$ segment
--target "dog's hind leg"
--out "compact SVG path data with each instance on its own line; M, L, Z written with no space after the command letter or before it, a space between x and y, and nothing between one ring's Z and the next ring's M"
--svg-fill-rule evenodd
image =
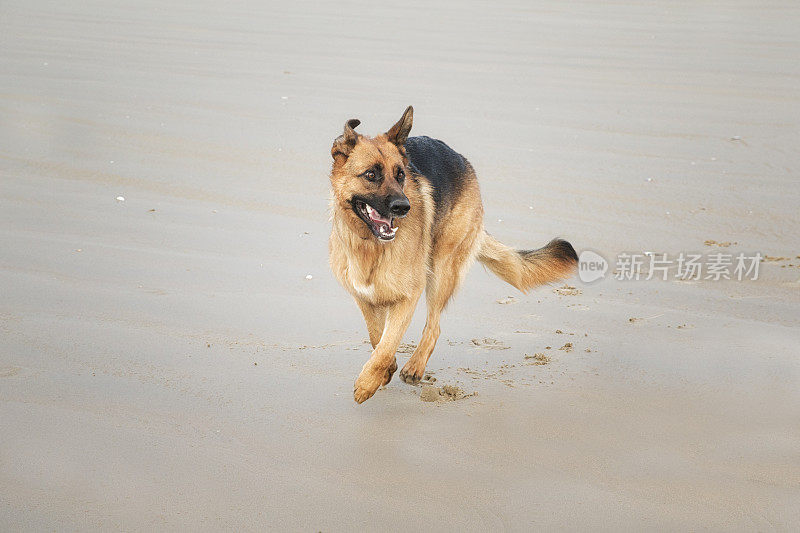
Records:
M422 380L427 362L431 355L440 334L440 319L444 306L442 300L446 301L449 297L445 299L444 295L447 291L441 291L438 296L434 298L428 297L428 311L426 323L419 343L412 356L400 372L400 376L403 381L410 384L415 384Z
M387 382L386 377L388 373L390 380L393 366L396 370L395 354L401 340L411 321L417 303L421 293L421 289L415 294L388 307L384 326L379 340L372 353L370 358L364 366L354 385L354 398L357 403L361 403L370 398L381 385Z
M400 376L403 381L410 384L416 384L422 379L428 361L434 349L440 333L440 317L449 300L460 285L474 259L479 247L477 226L475 230L455 247L439 248L435 253L433 260L432 270L428 277L426 290L427 310L427 320L419 343L412 356L400 372Z

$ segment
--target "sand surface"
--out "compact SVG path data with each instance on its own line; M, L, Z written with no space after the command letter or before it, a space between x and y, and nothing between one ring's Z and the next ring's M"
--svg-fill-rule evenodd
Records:
M792 1L748 2L516 2L490 7L474 2L351 3L71 2L4 0L0 5L0 531L16 530L457 530L591 529L596 530L797 530L800 525L800 63L800 7ZM480 175L488 230L508 244L539 247L556 234L613 259L621 251L713 251L707 240L787 259L763 262L758 282L604 281L554 293L552 286L522 296L476 265L444 318L442 337L428 367L437 387L457 386L469 397L423 403L420 390L396 380L361 407L352 402L352 384L369 351L360 313L327 268L329 148L347 118L359 117L364 132L385 131L410 103L416 107L414 133L441 138L470 159ZM415 343L425 320L419 312L404 342Z

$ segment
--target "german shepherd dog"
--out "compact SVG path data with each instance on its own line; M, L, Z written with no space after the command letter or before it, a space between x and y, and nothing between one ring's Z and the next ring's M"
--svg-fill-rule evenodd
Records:
M475 172L470 163L442 141L423 136L409 138L414 110L409 105L401 119L385 133L370 138L353 131L361 122L354 118L346 122L343 133L332 144L331 197L332 230L329 242L330 263L333 273L354 298L364 317L373 351L354 384L354 398L359 404L372 397L379 387L390 382L397 367L395 355L421 295L426 291L427 319L420 342L399 375L404 382L414 384L420 381L440 333L440 318L443 310L476 258L502 279L522 291L567 277L574 271L578 258L572 246L564 240L555 239L542 248L534 250L515 250L497 241L484 230L482 202Z

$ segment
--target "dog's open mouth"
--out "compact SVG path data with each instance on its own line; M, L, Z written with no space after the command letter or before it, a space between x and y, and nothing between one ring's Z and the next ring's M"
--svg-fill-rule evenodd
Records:
M354 203L355 210L359 215L367 224L375 236L379 239L385 241L390 241L394 239L396 232L398 228L393 226L394 219L390 217L384 217L374 208L365 202L357 200Z

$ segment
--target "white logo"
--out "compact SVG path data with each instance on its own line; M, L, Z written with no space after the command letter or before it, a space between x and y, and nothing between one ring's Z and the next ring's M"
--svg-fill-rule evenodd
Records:
M578 272L580 280L587 284L603 278L608 270L608 263L601 255L589 250L585 250L580 253L579 259Z

